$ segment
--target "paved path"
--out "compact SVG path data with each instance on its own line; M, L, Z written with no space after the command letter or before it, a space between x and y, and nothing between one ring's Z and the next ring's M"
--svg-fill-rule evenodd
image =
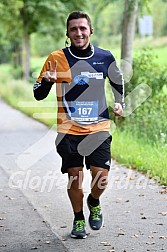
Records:
M126 252L167 251L167 195L164 188L157 185L154 180L150 180L145 176L137 172L120 165L113 161L108 188L102 197L102 207L105 219L104 227L99 231L92 231L87 224L88 239L80 240L71 239L69 235L71 229L73 217L72 211L66 191L67 176L60 173L60 159L58 155L55 151L54 142L56 135L55 129L50 130L42 124L28 117L0 101L0 201L0 251L10 252L43 251L53 251L57 252L61 251L78 252ZM85 200L89 192L90 176L89 172L85 170L84 186ZM84 210L86 217L88 217L88 210L85 203Z

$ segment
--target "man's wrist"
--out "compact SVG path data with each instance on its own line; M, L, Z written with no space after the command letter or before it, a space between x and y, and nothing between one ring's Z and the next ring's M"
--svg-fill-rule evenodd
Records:
M122 109L125 109L125 103L123 102L115 102L114 105L114 107L118 105L119 107L119 103L122 107Z
M43 85L49 86L49 87L53 85L55 83L53 82L47 82L43 76L41 83Z

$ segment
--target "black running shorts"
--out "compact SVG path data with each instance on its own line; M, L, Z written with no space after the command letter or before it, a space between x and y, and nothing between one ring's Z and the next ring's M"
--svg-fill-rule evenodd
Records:
M58 134L55 142L58 154L61 156L62 160L62 165L61 169L62 173L67 173L67 169L69 168L78 167L84 166L84 160L86 165L87 169L90 169L90 165L107 169L110 170L111 158L110 146L112 139L111 135L106 131L102 131L104 132L100 132L87 135L75 135L59 133Z

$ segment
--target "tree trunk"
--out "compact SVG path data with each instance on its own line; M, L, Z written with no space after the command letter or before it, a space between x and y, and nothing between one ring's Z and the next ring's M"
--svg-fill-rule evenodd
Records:
M20 66L21 68L22 64L22 58L21 53L22 49L21 48L21 44L16 42L14 44L13 42L12 55L12 62L14 66Z
M123 17L122 28L122 32L121 51L121 59L127 60L131 65L132 63L132 54L133 42L135 31L135 27L138 9L138 0L134 0L132 3L132 0L125 0L125 4Z
M23 78L27 80L29 80L30 68L30 34L26 33L24 33L23 42L22 60L23 74Z

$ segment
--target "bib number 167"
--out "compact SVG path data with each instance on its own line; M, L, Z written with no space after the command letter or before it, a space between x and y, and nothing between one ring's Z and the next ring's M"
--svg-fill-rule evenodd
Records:
M85 115L86 116L91 114L92 108L78 108L79 115Z

